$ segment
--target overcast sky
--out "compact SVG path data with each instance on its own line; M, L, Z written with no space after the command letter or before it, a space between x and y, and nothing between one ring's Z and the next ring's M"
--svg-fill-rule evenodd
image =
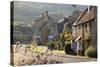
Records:
M53 14L58 13L59 14L60 13L64 15L65 16L69 16L74 10L78 10L81 11L86 9L88 7L85 5L77 5L75 9L73 8L71 4L58 4L46 3L32 2L17 1L14 1L14 21L19 22L32 22L34 17L39 15L43 12L47 10L49 14Z

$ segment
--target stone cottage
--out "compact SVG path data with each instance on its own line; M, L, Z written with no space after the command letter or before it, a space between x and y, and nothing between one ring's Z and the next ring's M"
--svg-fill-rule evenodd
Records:
M95 6L90 6L90 7L86 9L86 10L81 13L80 14L78 18L75 22L72 27L72 34L75 39L77 39L80 35L81 37L83 49L83 51L89 47L89 46L93 46L93 47L97 48L97 7Z
M39 35L40 37L40 41L43 46L48 40L48 37L52 35L52 36L56 34L57 34L57 23L55 22L55 18L54 20L50 15L49 17L48 11L44 11L46 12L42 13L42 15L38 17L36 17L34 22L36 23L34 26L36 30L35 33Z

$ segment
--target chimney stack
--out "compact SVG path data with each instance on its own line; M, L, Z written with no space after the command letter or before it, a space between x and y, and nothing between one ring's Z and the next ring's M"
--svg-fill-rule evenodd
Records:
M42 17L44 17L44 13L42 13Z
M48 11L45 11L44 13L44 17L45 15L47 18L48 14Z
M90 6L88 4L88 14L90 11Z

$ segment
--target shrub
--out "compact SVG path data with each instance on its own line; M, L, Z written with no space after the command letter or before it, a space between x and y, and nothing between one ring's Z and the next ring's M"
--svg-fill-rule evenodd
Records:
M62 44L59 40L57 43L58 47L58 48L56 49L61 50L63 49Z
M65 52L66 54L70 54L71 48L71 44L66 44L65 47Z
M93 47L88 47L90 48L87 48L85 52L85 56L92 57L93 58L97 58L97 49Z
M50 46L53 50L54 48L55 50L56 44L55 42L51 42L50 45Z
M52 42L48 42L47 41L46 46L48 46L48 49L52 50L55 49L55 44L56 46L55 42L54 42L50 41Z
M51 50L53 49L58 50L64 50L64 49L63 45L61 41L50 41L52 42L48 42L47 41L46 46L48 46L48 49L52 49Z
M63 42L59 41L57 42L58 48L58 50L64 50L64 46Z

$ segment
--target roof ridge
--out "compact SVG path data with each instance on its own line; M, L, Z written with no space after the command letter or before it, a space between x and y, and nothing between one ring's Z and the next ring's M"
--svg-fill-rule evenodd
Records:
M88 8L86 8L86 9L78 18L73 25L77 25L76 24L82 17L82 15L83 17L86 12L87 12Z

